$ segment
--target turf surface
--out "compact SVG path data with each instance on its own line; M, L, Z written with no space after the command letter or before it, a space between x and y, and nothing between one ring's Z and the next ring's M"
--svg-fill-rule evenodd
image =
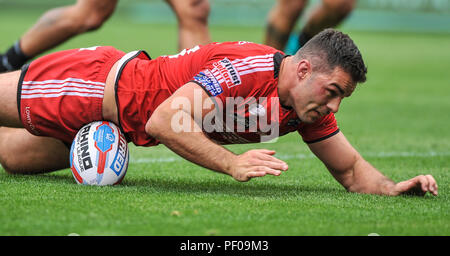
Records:
M136 148L131 145L131 160L127 174L122 185L111 187L92 187L76 185L69 170L35 176L8 175L0 169L0 235L67 235L73 233L81 235L356 235L365 236L372 232L382 235L450 235L449 169L450 165L450 89L450 34L376 33L347 31L360 47L369 69L368 82L358 88L350 99L344 100L337 118L341 129L353 145L375 166L395 181L402 181L420 174L433 174L439 185L439 196L412 197L408 196L392 197L347 193L331 176L320 161L313 157L296 133L280 138L276 143L228 146L235 152L242 152L254 148L269 148L277 151L277 156L289 162L290 170L278 177L264 177L245 183L238 183L229 177L209 171L187 162L162 146L150 148ZM176 53L176 25L131 24L124 16L115 15L98 31L82 35L60 46L56 50L97 45L112 45L125 51L144 49L154 56ZM42 14L36 11L16 11L0 10L0 22L7 25L0 26L0 49L5 49ZM241 40L262 42L263 28L212 26L211 31L214 41Z

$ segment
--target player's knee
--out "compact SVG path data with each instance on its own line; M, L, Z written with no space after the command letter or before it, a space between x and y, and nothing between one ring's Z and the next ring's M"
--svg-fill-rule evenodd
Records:
M99 29L104 23L104 22L106 19L104 16L100 15L94 14L86 19L83 24L83 28L81 28L85 31L91 31Z
M93 31L98 29L102 26L109 16L104 13L96 11L93 11L88 14L85 14L78 18L82 21L82 22L78 28L79 30L83 32L88 31Z
M26 175L39 174L53 171L65 168L67 168L68 167L54 168L40 168L38 164L38 166L27 164L30 159L25 159L15 156L10 155L6 157L0 157L0 163L5 172L9 174L16 175L20 174L21 175Z
M0 151L0 163L5 172L9 174L20 174L25 175L45 173L63 169L68 168L68 164L62 164L58 162L51 163L47 163L40 161L35 160L34 156L30 157L30 155L22 156L19 152L8 151L3 148Z
M7 163L2 162L0 163L2 168L4 169L6 173L11 174L21 174L19 173L21 172L16 169L10 167Z
M12 174L19 174L23 173L22 164L24 163L23 159L19 158L24 154L20 154L20 152L14 152L13 153L14 149L10 147L7 136L3 136L3 133L1 137L0 135L0 162L1 166L7 173Z
M13 158L12 158L10 154L2 148L1 150L0 148L0 162L1 166L5 171L6 172L10 174L18 174L23 173L23 172L18 164L19 162Z
M187 8L183 8L177 11L177 16L181 25L185 27L192 27L194 28L200 26L207 26L210 9L210 5L208 0L192 0L187 4Z
M304 8L308 1L306 0L283 0L279 3L283 9L285 13L290 14L294 16L297 16Z
M77 5L74 5L67 14L67 18L70 29L78 33L82 33L87 31L91 31L99 29L110 16L114 10L114 6L106 7L98 6L95 8L88 8Z
M328 10L336 15L341 16L345 16L349 14L354 8L356 4L356 0L323 0L323 3Z
M8 151L4 149L6 149L6 144L4 140L3 134L0 133L0 164L1 166L6 172L11 173L10 170L9 163L7 163L8 156L7 155ZM4 128L0 127L0 130Z
M7 173L14 174L35 174L49 172L62 169L69 167L68 161L69 157L69 150L65 145L58 141L47 137L39 137L32 135L23 129L0 127L0 164Z

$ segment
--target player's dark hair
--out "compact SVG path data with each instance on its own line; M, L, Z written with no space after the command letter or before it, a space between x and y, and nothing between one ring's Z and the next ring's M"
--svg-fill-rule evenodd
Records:
M307 42L297 53L295 57L298 59L309 59L314 64L316 58L319 61L318 65L313 65L313 69L324 70L324 68L331 70L338 66L350 75L355 83L362 83L366 81L367 68L365 65L359 50L352 40L348 35L334 29L325 29ZM328 64L328 67L324 67L324 64ZM325 59L326 63L323 63Z

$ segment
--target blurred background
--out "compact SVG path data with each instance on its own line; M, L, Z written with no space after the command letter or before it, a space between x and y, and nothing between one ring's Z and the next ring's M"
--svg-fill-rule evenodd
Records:
M356 30L397 31L450 32L450 0L358 0L356 8L341 28ZM274 3L274 0L210 0L212 6L209 20L211 25L265 26L266 15ZM128 19L133 23L162 24L176 24L175 16L167 4L162 0L120 0L115 15L120 15ZM71 4L75 2L74 0L0 0L0 7L2 12L16 10L42 12L53 7ZM307 11L321 0L310 0ZM305 15L301 18L304 22Z
M384 147L388 150L420 152L427 149L442 152L449 152L450 139L450 88L450 0L359 0L354 10L339 28L350 35L360 49L368 67L368 81L356 90L351 100L345 100L341 106L341 111L337 114L340 126L351 139L358 142L356 146L369 151L379 151L376 145ZM98 30L79 35L60 45L50 51L99 45L111 45L126 52L144 48L153 58L162 55L178 53L177 43L178 37L177 22L174 14L164 0L120 0L114 14ZM212 41L232 41L245 40L260 43L264 41L267 15L276 0L210 0L211 10L209 17L209 25ZM60 6L74 4L76 0L0 0L0 52L3 52L34 24L45 11ZM320 0L310 0L294 31L299 32L311 10Z
M130 144L130 166L123 186L106 190L114 194L115 205L97 188L77 187L69 170L31 177L17 177L0 172L0 202L2 209L0 216L0 234L29 235L63 235L75 232L79 234L154 235L215 235L365 235L376 232L382 235L448 235L450 228L449 217L450 185L450 0L358 0L356 8L339 28L353 39L361 51L368 70L367 82L358 86L350 99L345 99L336 115L340 129L357 150L373 165L395 181L405 180L420 174L432 174L438 182L440 191L438 199L368 197L344 194L343 189L326 171L322 163L312 155L296 132L280 138L277 143L226 146L234 152L241 153L253 148L269 148L277 151L277 157L288 161L291 170L280 178L270 177L244 184L236 183L227 177L208 172L180 158L165 147L137 148ZM100 29L79 35L47 52L99 45L111 45L125 52L144 49L153 57L178 53L178 35L176 17L164 0L120 0L116 10ZM213 42L244 40L262 43L266 29L267 14L276 0L210 0L209 28ZM0 53L4 52L48 10L60 6L74 4L76 0L0 0ZM312 0L295 27L297 32L302 28L311 10L320 1ZM175 210L182 212L182 217L169 215Z
M378 31L426 33L450 33L450 0L358 0L356 8L339 28L348 31ZM228 27L251 28L252 34L260 36L258 40L262 41L268 12L276 0L210 0L211 8L209 23L211 27ZM154 25L174 27L177 23L173 12L164 0L120 0L112 17L103 26L112 26L110 21L117 21L126 22L126 26L132 30L131 26ZM38 1L30 0L0 0L0 13L2 21L2 31L8 31L8 35L3 34L0 38L0 46L4 44L9 35L20 33L29 25L30 26L46 11L57 6L72 5L76 0L42 0ZM310 0L296 27L301 28L313 6L321 0ZM213 41L230 40L235 39L227 34L223 36L219 35L226 32L213 32ZM143 30L139 35L133 35L132 42L139 43L138 39L142 38L145 34L153 39L162 35L154 34L150 35ZM15 19L9 17L20 17L19 25ZM22 24L26 25L23 29L19 29Z
M345 100L337 114L339 124L345 133L361 150L378 151L415 152L429 151L449 153L450 139L450 88L450 0L359 0L354 10L338 28L349 34L361 50L368 69L368 81L363 85L358 87L351 100ZM174 14L164 0L120 0L114 14L97 30L79 35L47 52L98 45L111 45L126 52L144 48L153 58L162 55L178 53L177 41L178 37L177 22ZM211 10L209 17L209 25L212 41L236 41L243 40L262 43L266 29L267 14L276 1L272 0L210 0ZM3 52L34 24L45 11L60 6L74 4L76 0L0 0L0 52ZM318 4L319 0L310 0L294 31L299 32L313 7ZM244 150L246 146L239 146L238 150ZM306 147L298 147L302 152Z

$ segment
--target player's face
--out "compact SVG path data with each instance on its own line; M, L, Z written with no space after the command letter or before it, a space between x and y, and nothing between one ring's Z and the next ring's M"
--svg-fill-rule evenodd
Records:
M313 72L307 77L299 83L297 87L293 90L292 94L294 101L294 108L300 120L306 123L312 123L331 112L336 113L338 110L341 102L344 97L349 97L354 90L355 86L349 74L344 71L339 67L337 67L330 73L321 73Z

